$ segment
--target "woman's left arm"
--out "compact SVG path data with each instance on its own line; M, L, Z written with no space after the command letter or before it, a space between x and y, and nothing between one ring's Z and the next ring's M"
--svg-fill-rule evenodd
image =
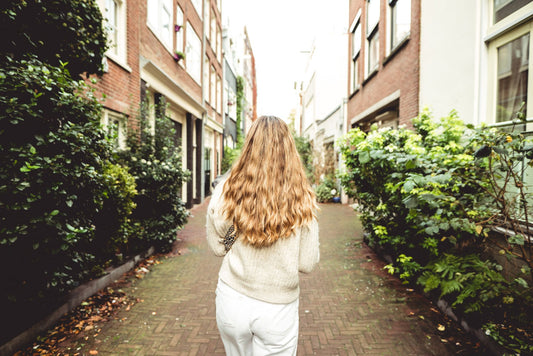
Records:
M312 271L318 263L320 259L319 242L319 230L318 221L314 218L309 225L301 228L301 234L299 256L299 271L304 273L308 273Z

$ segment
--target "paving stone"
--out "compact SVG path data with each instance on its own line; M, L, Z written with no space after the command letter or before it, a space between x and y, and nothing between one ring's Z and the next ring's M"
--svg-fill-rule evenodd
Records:
M321 249L321 261L315 271L307 275L301 275L300 328L298 355L437 355L474 354L465 348L465 344L443 343L435 321L431 316L431 303L421 295L408 291L396 278L383 271L384 264L362 241L362 228L353 209L345 205L321 205L319 217ZM169 256L153 267L147 275L124 291L142 300L129 310L121 310L114 319L99 325L100 333L64 345L72 354L89 355L89 350L97 350L100 355L225 355L215 320L215 291L221 259L214 256L208 249L205 239L205 216L208 200L192 210L193 215L186 226L178 235L179 242L174 247L175 254Z

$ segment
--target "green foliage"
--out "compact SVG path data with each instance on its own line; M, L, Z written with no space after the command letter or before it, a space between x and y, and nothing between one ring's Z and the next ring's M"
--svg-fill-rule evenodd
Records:
M54 67L35 58L20 61L8 60L0 64L0 267L4 272L0 280L3 318L13 323L11 330L16 331L19 322L26 316L39 317L43 311L42 304L45 299L49 306L61 301L60 296L103 269L116 250L124 245L126 219L131 211L135 188L127 171L113 164L113 148L99 124L101 107L83 81L74 81L64 67ZM111 212L116 220L109 224L109 216L102 216Z
M83 73L102 73L102 61L107 48L105 32L101 12L94 0L3 0L0 9L0 31L4 40L0 42L0 59L5 60L5 56L17 60L24 58L31 52L42 61L56 67L65 62L72 76L76 77Z
M136 228L135 245L146 246L153 246L164 251L168 250L176 238L177 231L186 223L188 214L181 197L183 184L190 176L189 172L182 168L181 147L175 141L175 131L171 119L163 115L158 115L155 121L155 134L152 133L149 126L145 124L142 128L143 132L140 140L137 132L130 132L128 140L129 150L120 153L120 159L123 165L128 165L130 172L134 175L138 193L135 199L136 207L133 211L132 222ZM156 110L161 113L164 110Z
M485 320L497 321L503 316L492 310L508 310L502 313L513 317L519 327L531 328L531 324L522 317L532 310L531 289L525 280L531 280L532 261L531 244L526 244L524 236L531 235L527 227L530 221L533 199L523 180L525 167L533 164L528 154L533 146L520 132L498 130L493 128L465 126L454 113L435 122L428 111L423 111L413 122L415 130L374 130L368 133L355 128L338 142L347 168L340 178L347 194L357 200L361 220L368 234L368 242L393 257L396 262L386 267L390 272L399 274L404 282L419 283L429 292L434 292L448 300L461 311L467 314L481 314ZM525 263L524 276L508 282L503 276L509 274L486 253L489 245L497 245L505 256ZM492 229L500 226L515 233L504 237L503 245L489 233ZM510 300L522 302L510 304Z
M237 138L236 136L237 142L237 149L240 150L244 142L244 136L242 130L243 111L244 91L244 78L238 75L236 88L236 116Z
M228 147L224 147L224 153L223 158L221 164L221 171L224 173L228 171L236 160L240 154L240 149L236 148L235 149Z
M331 201L332 198L338 195L336 183L333 177L325 177L315 189L316 196L319 203L323 203Z
M313 170L313 153L311 144L308 138L303 136L298 136L293 133L293 136L297 150L299 154L307 177L310 182L314 181Z

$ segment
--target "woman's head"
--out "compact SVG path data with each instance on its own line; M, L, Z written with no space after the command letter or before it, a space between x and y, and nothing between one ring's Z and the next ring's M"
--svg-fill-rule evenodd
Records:
M316 210L315 195L308 182L293 139L288 127L282 120L273 116L262 116L254 122L247 136L240 156L234 165L224 187L224 205L226 217L234 222L240 237L244 242L257 247L269 246L279 238L287 237L293 232L294 228L304 224L313 218Z

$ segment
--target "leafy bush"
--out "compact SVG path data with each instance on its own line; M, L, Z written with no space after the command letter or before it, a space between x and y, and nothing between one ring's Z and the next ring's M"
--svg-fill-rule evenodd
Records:
M102 62L106 48L106 38L101 11L94 0L3 0L0 9L0 33L9 37L0 42L0 57L6 56L18 60L25 58L31 53L44 62L58 67L61 62L66 63L71 75L75 77L83 73L102 73Z
M334 196L337 196L337 190L336 183L334 179L330 177L325 177L315 189L316 196L319 203L323 203L331 201Z
M101 107L83 81L73 81L65 67L54 67L34 58L26 60L3 62L0 66L0 268L2 272L2 319L10 322L10 330L14 332L25 317L38 317L46 310L41 307L44 299L49 306L58 303L63 294L102 269L114 249L124 244L124 225L132 206L132 198L135 193L131 178L125 169L112 165L112 147L99 123ZM104 224L108 218L101 215L111 213L117 220L111 225Z
M148 126L142 127L141 139L137 132L130 132L128 139L129 150L119 153L122 164L127 165L130 171L135 177L138 194L135 200L136 205L131 218L136 229L135 246L152 246L165 251L169 249L176 238L177 231L186 223L188 214L184 204L181 199L183 183L189 179L190 173L182 168L182 158L179 144L175 142L175 131L170 118L163 115L156 118L155 125L155 134L153 134Z
M240 149L238 148L231 148L226 146L225 148L224 146L224 153L223 158L221 164L221 170L223 173L227 172L231 168L233 164L240 154Z
M392 273L396 273L407 283L419 283L427 291L448 300L459 313L464 313L481 323L492 322L500 325L504 317L513 318L514 328L531 329L531 324L524 316L533 311L531 289L526 280L531 281L531 244L526 246L525 239L533 199L522 179L524 166L533 164L529 153L533 147L520 132L506 132L492 128L467 126L460 121L455 112L437 122L432 119L429 112L425 111L413 121L415 131L406 129L373 131L365 133L358 129L351 130L339 143L348 170L341 177L341 181L349 196L357 200L362 223L367 231L369 244L392 256L394 262L386 267ZM492 246L499 246L500 252L522 268L514 276L503 268L486 249ZM493 238L492 230L500 226L515 233L504 237L504 244ZM525 343L531 344L533 336L529 335Z

